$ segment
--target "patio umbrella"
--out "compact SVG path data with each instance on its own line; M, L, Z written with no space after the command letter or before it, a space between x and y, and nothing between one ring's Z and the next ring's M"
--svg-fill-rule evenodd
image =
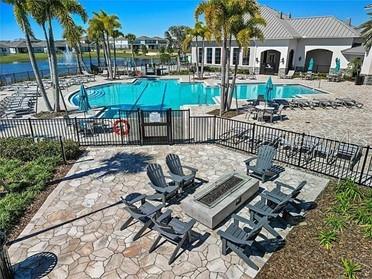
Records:
M85 113L89 110L91 109L88 99L88 95L86 90L84 86L85 85L81 85L80 91L79 94L79 110Z
M272 97L272 92L274 88L271 77L270 76L266 83L266 99L267 101L271 101Z
M307 71L312 72L314 67L314 60L312 57L309 62Z
M338 58L336 58L336 60L335 73L338 74L340 70L340 59Z

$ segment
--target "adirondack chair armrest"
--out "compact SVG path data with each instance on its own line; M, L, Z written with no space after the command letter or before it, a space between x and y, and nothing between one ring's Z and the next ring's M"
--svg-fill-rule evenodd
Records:
M170 176L164 176L164 178L169 180L174 181L172 177Z
M159 222L164 222L162 221L166 220L170 221L171 217L171 215L172 211L169 209L167 210L158 217L157 220Z
M274 218L278 216L277 214L267 213L269 212L264 211L257 207L253 205L249 204L247 204L246 207L250 210L264 216L274 217Z
M196 221L195 219L191 219L187 224L185 227L184 233L186 233L190 231L193 227L195 225Z
M148 184L154 189L158 192L162 193L166 193L167 192L166 188L161 187L157 187L157 186L150 182Z
M157 206L147 214L150 215L151 215L157 212L161 212L159 211L165 206L161 204Z
M282 182L276 181L275 180L276 188L281 191L282 187L293 190L295 190L295 188L289 185Z
M220 230L217 233L220 237L225 239L231 242L241 245L249 245L250 243L251 242L241 239L237 238L230 234Z
M168 172L170 176L170 178L171 180L176 182L179 183L180 183L184 180L182 176L177 175L170 172Z
M244 163L245 163L247 167L251 165L249 164L253 161L257 159L256 155L255 157L250 158L244 161Z
M121 197L121 199L124 204L128 204L131 205L135 203L140 201L144 201L146 199L146 195L142 194L133 199L129 201L127 201L126 202L125 197Z
M236 214L233 214L232 217L234 219L234 223L237 225L238 225L238 222L241 222L247 224L252 228L255 226L255 223L243 217ZM237 221L236 224L235 221L236 221Z
M189 170L194 174L198 171L198 169L188 166L183 166L181 167Z

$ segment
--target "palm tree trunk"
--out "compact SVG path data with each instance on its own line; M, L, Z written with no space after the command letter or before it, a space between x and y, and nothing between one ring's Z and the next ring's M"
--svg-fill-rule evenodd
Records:
M78 60L79 58L80 60L80 64L82 65L82 69L84 69L84 66L86 66L83 59L83 54L80 42L77 43L77 48L79 52ZM89 55L90 57L90 52Z
M225 35L223 39L222 49L222 53L221 70L221 89L220 98L220 116L222 116L222 114L225 110L225 99L226 73L226 56L227 40Z
M99 68L101 63L100 58L100 49L99 42L100 41L96 40L96 46L97 60L98 66Z
M31 65L41 94L45 103L46 108L48 111L52 111L52 107L47 96L40 74L38 66L36 62L35 56L32 50L32 46L31 42L30 37L27 31L25 31L25 34L26 44L28 52Z
M204 71L204 66L205 50L205 45L204 38L202 38L202 55L201 70L201 79L203 79Z
M45 24L42 24L42 27L46 41L47 52L48 60L49 67L50 79L52 82L53 83L54 78L54 74L53 70L52 63L51 53L50 46L48 38L48 36Z
M136 69L136 65L134 55L134 46L132 42L131 47L132 61L132 66L135 72Z
M230 89L229 87L229 92L227 102L227 109L230 110L235 89L236 80L238 69L238 63L235 63L234 73L232 83ZM238 105L237 102L236 100L236 105ZM238 111L238 106L237 109Z
M200 74L199 76L199 55L198 40L196 35L195 39L196 37L196 74L199 79Z
M82 66L82 62L80 56L80 51L78 47L75 47L75 52L77 63L77 69L79 74L82 74L83 72Z
M54 38L52 26L51 17L49 17L48 20L49 36L49 40L51 55L52 64L54 75L53 79L54 87L54 103L55 101L54 107L54 111L58 112L61 110L60 105L60 92L59 81L57 65L57 59L54 41Z
M228 43L228 48L226 62L226 80L225 93L224 95L225 99L224 104L225 102L225 110L227 110L228 101L228 97L230 85L229 74L230 76L230 65L231 49L232 35L230 35Z
M107 34L106 32L106 36L107 50L108 54L109 66L111 73L111 79L113 79L114 78L112 66L111 51L109 36L108 32Z
M104 47L104 51L107 63L107 68L110 81L111 80L113 79L111 64L111 61L109 55L107 43L105 37L105 35L103 35L103 41Z
M180 72L180 67L181 69L180 64L181 64L180 59L181 54L179 50L177 53L177 71Z
M116 51L115 38L113 38L114 46L113 53L114 51L114 77L115 79L117 74L117 70L116 55Z

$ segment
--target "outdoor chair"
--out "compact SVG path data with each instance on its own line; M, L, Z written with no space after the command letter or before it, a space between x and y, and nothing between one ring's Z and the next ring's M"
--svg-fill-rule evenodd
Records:
M363 103L358 102L355 100L354 99L345 97L346 98L336 98L336 100L341 101L344 106L349 107L354 107L354 106L358 108L362 108L363 107Z
M276 147L265 145L259 147L256 158L255 156L245 161L246 166L247 170L247 174L260 180L263 182L276 179L279 175L279 173L273 170L273 160L277 152ZM251 164L256 159L256 164L252 167Z
M297 154L301 153L302 157L304 158L305 162L307 162L311 161L314 157L316 153L314 151L322 142L323 141L319 138L314 137L310 136L302 136L298 135L297 137L286 139L284 138L281 143L282 143L282 147L285 152L285 153L288 158L293 157Z
M362 147L355 145L351 144L339 143L338 145L328 157L327 163L329 164L333 164L337 159L340 159L348 161L348 169L352 171L356 165L360 160L362 156Z
M269 198L270 196L270 203L277 205L284 201L288 200L288 203L295 207L295 208L299 208L297 203L301 203L302 201L297 198L304 186L306 185L307 181L303 181L295 188L285 183L276 181L276 183L275 181L276 186L273 190L264 192ZM292 192L288 193L283 192L283 188L285 188L291 191Z
M219 136L220 140L223 141L230 141L234 144L238 144L242 142L248 142L252 140L252 128L242 127L234 127L223 133Z
M166 157L166 163L169 169L169 174L174 181L181 181L179 185L180 189L182 189L187 186L195 184L194 183L196 174L198 170L194 168L188 166L182 165L179 156L175 154L168 154Z
M282 113L284 109L284 104L280 104L277 110L275 110L273 114L273 119L276 115L282 122L283 118L283 114Z
M230 249L235 252L247 265L256 270L259 270L259 268L249 257L252 253L253 246L259 250L263 250L263 248L256 240L266 222L268 224L267 217L261 219L261 221L256 224L253 222L247 219L233 213L232 217L233 221L225 231L220 230L216 233L221 237L222 245L222 254L226 256ZM243 223L245 226L241 229L239 222Z
M165 205L168 200L178 194L179 186L178 186L182 181L181 179L173 180L176 179L168 176L165 176L161 167L159 164L153 163L154 164L149 164L147 168L147 175L150 180L150 181L149 185L157 192L164 205ZM172 181L167 183L166 178L170 179Z
M291 109L296 108L302 108L302 109L307 107L309 108L313 108L314 106L314 105L311 101L311 100L299 98L295 98L290 101L289 102L289 106Z
M149 202L147 196L142 194L134 193L130 194L124 198L124 197L121 198L123 203L126 204L124 208L130 215L129 219L122 225L120 230L124 230L130 225L133 220L135 220L143 224L142 228L139 230L133 238L133 240L137 240L147 228L151 228L152 222L151 217L156 216L160 216L163 205L156 206Z
M154 225L153 229L158 232L159 235L151 247L149 251L151 253L156 249L158 244L162 238L169 242L176 245L176 247L171 256L167 264L172 264L182 246L186 244L191 244L192 240L191 236L192 228L196 222L193 218L188 222L184 222L176 218L171 216L171 210L168 210L158 217L152 217L152 221Z
M289 70L287 74L282 77L285 79L293 79L295 72L294 70Z
M308 71L305 76L305 79L308 80L312 80L313 78L313 72L312 71Z
M267 217L268 222L263 224L263 227L271 234L278 239L282 239L282 237L269 223L269 221L276 219L277 220L286 220L289 215L291 214L287 211L287 207L292 198L289 195L276 203L276 200L272 198L264 192L259 195L260 196L260 200L254 204L248 204L245 206L249 209L250 219L251 221L256 223L261 221L261 219ZM289 223L285 222L285 226L287 227Z

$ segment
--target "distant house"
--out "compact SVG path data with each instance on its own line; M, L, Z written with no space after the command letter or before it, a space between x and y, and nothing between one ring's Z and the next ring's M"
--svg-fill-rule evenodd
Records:
M141 36L137 37L133 45L136 48L141 48L142 45L144 45L150 50L157 50L164 46L165 47L167 43L167 41L163 38L155 36L156 37ZM131 47L128 41L125 37L120 37L115 40L115 44L116 48L121 49L130 49Z
M303 71L307 70L310 59L313 58L315 64L313 69L315 72L328 73L330 69L335 67L336 58L340 58L342 70L346 68L349 62L348 53L352 54L355 49L358 53L362 42L360 32L350 24L352 22L344 22L332 16L327 16L295 18L277 11L267 6L260 6L261 14L266 21L267 25L262 28L264 36L264 41L252 41L248 51L244 51L238 48L236 42L233 42L233 46L229 54L231 66L238 62L239 67L248 69L252 72L263 74L283 74L290 70ZM221 46L214 41L206 42L204 57L204 63L213 66L219 66L221 63ZM192 62L196 63L196 51L200 52L198 57L201 62L202 56L202 47L197 47L194 42L192 49Z

